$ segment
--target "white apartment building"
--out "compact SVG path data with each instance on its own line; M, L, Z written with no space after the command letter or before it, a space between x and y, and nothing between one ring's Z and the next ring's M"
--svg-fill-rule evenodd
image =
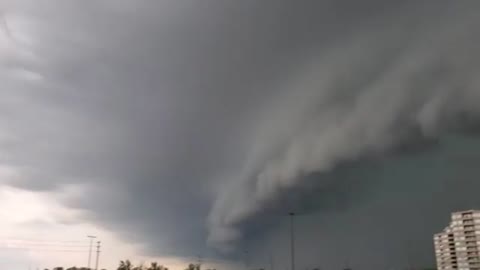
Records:
M480 210L469 210L467 211L455 212L451 214L451 220L450 225L445 228L442 232L434 235L434 242L437 266L437 270L480 270Z

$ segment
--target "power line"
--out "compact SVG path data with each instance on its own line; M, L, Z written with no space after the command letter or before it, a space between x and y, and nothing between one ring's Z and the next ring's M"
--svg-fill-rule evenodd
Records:
M50 245L51 246L35 245L31 245L11 244L0 244L0 248L6 249L10 248L11 249L17 248L18 249L22 249L41 250L63 249L74 250L81 250L79 251L87 250L87 247L83 246L64 246L58 245L54 246Z
M59 249L46 249L34 248L16 247L0 247L0 249L7 250L19 250L32 251L51 252L72 252L85 253L89 251L87 250L77 250Z
M4 242L0 242L0 247L1 245L5 245L10 246L10 245L17 246L15 245L25 246L44 247L63 247L82 248L87 248L90 246L86 245L70 245L54 244L36 243L20 243Z
M65 247L65 248L60 247L48 248L33 247L21 246L0 246L0 249L14 249L33 250L43 251L58 250L66 250L83 252L87 252L89 250L83 249L73 249Z
M83 240L47 240L43 239L27 238L0 238L0 242L3 241L9 241L16 242L14 241L25 242L29 242L48 243L84 243L87 241Z
M20 250L36 252L68 252L83 253L88 252L87 248L90 247L84 241L72 240L47 240L43 239L23 238L0 238L0 249L5 250Z

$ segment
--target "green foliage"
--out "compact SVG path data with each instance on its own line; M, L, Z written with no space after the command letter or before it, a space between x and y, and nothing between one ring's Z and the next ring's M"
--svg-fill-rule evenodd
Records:
M152 262L150 266L147 270L168 270L168 268L163 266L164 265L158 265L158 263L156 262Z
M170 269L166 267L157 263L158 262L151 262L149 266L147 267L143 265L134 266L131 262L130 260L121 260L117 269L118 270L168 270ZM189 264L185 270L201 270L201 264ZM74 269L66 269L69 270L76 270ZM212 269L210 270L214 270L216 269ZM104 270L106 269L101 269Z
M184 270L201 270L201 264L189 264L187 268Z
M133 266L129 260L125 260L127 261L120 261L119 268L118 266L117 270L133 270Z

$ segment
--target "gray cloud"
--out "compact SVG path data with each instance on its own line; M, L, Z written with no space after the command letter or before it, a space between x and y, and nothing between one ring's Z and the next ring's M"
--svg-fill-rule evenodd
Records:
M409 145L412 139L433 137L442 132L450 130L451 126L463 126L461 116L478 117L478 108L468 101L478 102L478 92L474 77L475 64L470 53L466 53L471 45L476 43L471 22L462 13L457 20L454 16L442 23L436 22L436 29L427 21L415 26L421 30L418 34L410 32L408 39L394 26L408 24L403 18L394 21L395 25L363 32L361 37L355 36L346 48L335 48L327 53L329 58L321 60L312 66L313 71L300 79L292 98L286 99L299 105L281 104L279 110L291 116L296 114L297 119L290 119L281 116L286 133L273 129L260 144L267 145L275 138L284 137L281 149L241 176L245 190L242 194L238 192L238 183L233 183L233 188L222 194L210 216L211 230L210 240L215 244L220 243L224 248L229 249L228 243L241 237L241 230L236 229L237 225L261 213L264 206L276 201L303 184L306 175L316 172L330 171L340 163L387 152L399 145ZM299 112L288 111L290 107L301 108ZM373 43L368 34L375 36L379 41ZM269 125L273 119L267 118L265 126ZM393 55L390 47L397 47ZM381 57L385 50L387 59Z
M415 247L421 263L431 263L428 238L449 211L458 207L478 207L480 202L463 196L445 200L446 186L461 193L479 187L471 178L476 174L473 134L478 134L479 97L477 81L478 3L471 1L456 3L449 1L362 1L241 1L137 1L50 1L46 4L25 0L4 2L3 12L10 34L1 36L0 52L2 87L0 102L0 161L19 170L22 175L7 184L35 190L62 190L70 186L85 186L88 193L65 199L69 206L89 210L89 218L133 240L146 243L150 254L164 252L179 255L212 254L205 245L228 251L248 247L265 253L271 243L281 242L282 210L289 209L312 213L311 224L318 224L324 233L305 223L309 237L299 241L306 247L316 247L325 254L322 260L333 266L344 258L328 250L346 245L342 232L357 240L352 249L365 245L366 237L372 239L371 250L349 255L363 267L400 266L405 258L396 251L406 243L387 245L384 240L392 227L399 231L399 238L421 239L422 244ZM422 217L423 211L430 213L431 220L420 233L403 221ZM360 223L357 229L335 223L358 222L358 215L369 216L372 222ZM304 266L317 263L311 249L304 248ZM382 256L375 263L361 258L372 255ZM453 182L458 172L465 172L464 179ZM388 209L398 209L399 215L389 214ZM377 248L382 246L392 247L392 251ZM266 245L252 239L265 239Z

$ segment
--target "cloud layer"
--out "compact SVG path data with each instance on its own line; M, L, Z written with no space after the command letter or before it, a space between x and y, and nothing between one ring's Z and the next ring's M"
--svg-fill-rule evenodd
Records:
M59 196L67 206L88 210L88 218L132 240L148 244L146 252L191 256L212 254L206 246L222 251L238 251L246 245L263 246L252 239L254 234L273 235L269 242L275 242L275 228L281 227L283 214L288 211L317 212L319 225L324 216L353 221L358 211L375 219L382 205L371 199L374 193L389 206L406 201L404 197L382 198L395 185L405 186L405 193L415 189L417 176L423 170L411 164L429 164L441 157L454 160L436 168L448 175L459 170L458 163L467 164L477 157L451 157L459 149L475 149L478 124L480 95L477 75L480 62L477 56L479 20L476 15L480 7L475 1L402 1L302 1L224 1L220 2L178 1L101 1L93 2L52 0L45 4L24 0L3 2L2 10L4 21L0 35L0 74L3 84L0 96L0 163L11 176L5 184L32 190L70 191L68 196ZM433 211L437 222L454 206L476 207L478 202L458 198ZM424 189L411 195L419 201L438 183L435 174L428 170ZM405 173L405 180L383 173L386 169ZM462 191L478 184L462 183ZM464 171L475 176L474 165ZM346 214L331 214L340 209ZM339 232L330 227L331 235Z

